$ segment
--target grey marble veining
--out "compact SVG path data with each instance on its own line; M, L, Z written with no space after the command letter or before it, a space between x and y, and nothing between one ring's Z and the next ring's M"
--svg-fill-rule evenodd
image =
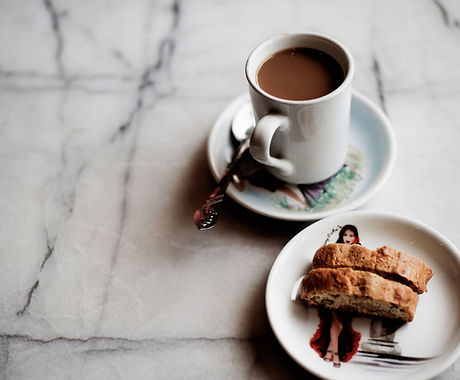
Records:
M243 65L250 50L261 41L280 32L306 30L323 32L341 39L349 48L357 63L354 87L376 102L390 117L399 145L395 170L381 191L361 208L399 212L426 222L460 247L460 203L457 198L460 130L460 5L455 0L412 1L243 1L225 2L209 0L65 1L2 0L0 8L0 378L13 379L288 378L310 377L308 373L295 364L279 346L266 320L264 294L267 275L280 249L308 223L279 222L257 215L229 200L214 231L197 232L190 216L215 185L206 163L205 142L216 117L233 98L246 91ZM436 379L460 378L459 361Z

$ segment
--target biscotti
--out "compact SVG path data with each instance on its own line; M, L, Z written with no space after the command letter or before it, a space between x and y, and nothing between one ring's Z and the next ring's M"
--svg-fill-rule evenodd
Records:
M387 246L380 247L375 250L370 250L360 245L349 245L348 244L327 244L318 249L313 258L313 268L341 268L343 267L373 272L387 279L399 282L408 286L413 289L416 293L420 294L426 291L426 285L433 275L433 271L422 261L414 257Z
M330 309L359 314L408 321L413 320L418 300L417 294L409 287L401 283L385 279L374 273L346 268L317 268L310 271L303 279L301 285L301 298L310 306L322 306Z

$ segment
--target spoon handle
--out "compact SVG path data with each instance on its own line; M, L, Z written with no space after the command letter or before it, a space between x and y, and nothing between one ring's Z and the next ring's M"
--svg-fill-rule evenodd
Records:
M227 188L231 181L237 167L237 164L246 150L249 146L249 138L247 138L241 142L235 151L230 162L216 187L199 209L194 212L193 218L196 225L200 230L210 229L210 228L214 227L217 222L217 216Z

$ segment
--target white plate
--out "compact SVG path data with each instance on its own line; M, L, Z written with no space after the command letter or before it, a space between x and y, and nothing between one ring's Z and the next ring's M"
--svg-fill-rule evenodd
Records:
M360 206L377 192L389 176L395 160L395 138L389 121L378 107L361 94L354 92L352 99L350 127L350 142L347 166L339 177L328 185L328 190L313 207L305 205L303 196L298 187L291 185L284 186L290 191L278 191L272 192L247 183L244 190L240 191L231 183L226 194L243 206L253 211L266 216L278 219L300 221L317 220L337 213L354 209ZM222 176L230 160L233 150L230 133L231 120L237 111L250 101L248 95L243 95L232 102L223 112L215 123L208 140L208 160L211 171L216 181Z
M365 211L354 211L326 218L311 225L295 236L282 250L272 266L266 288L266 307L270 323L275 334L281 345L296 362L309 371L320 377L331 379L402 379L406 380L431 378L451 365L460 354L460 300L458 295L460 290L460 251L438 232L419 222L408 218L384 213ZM350 361L343 363L340 368L334 368L331 363L323 360L310 346L310 340L318 326L319 320L315 309L306 307L300 300L292 301L291 294L298 279L305 274L315 252L323 243L336 241L339 227L347 224L356 225L363 246L372 249L385 245L398 249L421 259L433 270L434 274L427 287L427 292L420 295L414 320L398 329L394 340L398 342L401 360L385 360L378 358L372 358L360 352L369 335L370 318L353 318L352 327L361 333L360 348ZM416 358L430 358L426 360L402 360L403 357Z

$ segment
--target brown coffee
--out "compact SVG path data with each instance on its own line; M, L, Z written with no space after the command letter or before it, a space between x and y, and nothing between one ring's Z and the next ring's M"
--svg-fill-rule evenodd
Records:
M258 83L261 88L268 93L276 97L291 100L308 100L321 97L330 93L340 86L344 80L344 73L340 64L333 58L327 54L316 49L300 47L302 48L292 48L280 51L274 54L263 63L259 69L257 76Z

